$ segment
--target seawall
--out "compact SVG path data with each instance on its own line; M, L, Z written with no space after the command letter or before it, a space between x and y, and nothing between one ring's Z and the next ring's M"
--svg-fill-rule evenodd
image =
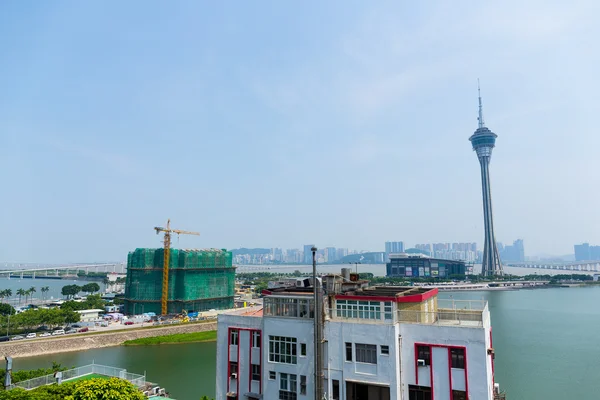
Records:
M84 350L121 345L124 341L149 337L183 333L208 331L217 329L217 322L213 322L185 324L147 329L130 329L114 332L98 333L68 336L63 336L45 339L23 340L11 342L0 343L0 353L2 357L9 356L16 358Z

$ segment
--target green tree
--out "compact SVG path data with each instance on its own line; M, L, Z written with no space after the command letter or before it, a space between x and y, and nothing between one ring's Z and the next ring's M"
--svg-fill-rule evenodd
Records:
M21 304L21 300L22 296L24 296L26 293L27 292L23 289L21 288L16 291L18 292L16 292L19 297L19 304Z
M93 379L76 382L74 391L69 399L73 400L143 400L147 398L132 384L128 381L116 378L112 378L110 379Z
M81 290L84 292L90 293L94 293L95 292L100 291L100 287L97 283L93 282L82 286Z
M36 288L32 286L33 287L31 287L27 290L30 292L30 296L33 298L32 294L37 292Z
M11 305L4 303L2 304L0 304L0 315L13 315L15 314L15 310Z
M67 298L69 298L76 295L81 291L81 287L77 285L67 285L62 288L61 292L63 296L67 296Z
M11 289L6 289L3 291L5 294L5 296L7 299L11 297L12 295L13 294Z
M47 291L48 292L50 291L49 286L45 286L41 288L42 296L43 299L45 299Z

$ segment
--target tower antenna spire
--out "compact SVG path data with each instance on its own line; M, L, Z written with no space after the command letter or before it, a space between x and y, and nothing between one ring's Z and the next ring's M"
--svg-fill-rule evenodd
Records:
M479 128L483 128L484 126L483 114L482 107L482 101L480 88L479 77L478 80L478 93L479 107L478 122L478 126Z

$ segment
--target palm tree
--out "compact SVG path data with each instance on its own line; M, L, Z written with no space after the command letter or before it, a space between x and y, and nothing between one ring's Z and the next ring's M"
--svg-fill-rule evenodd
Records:
M27 303L27 300L28 296L32 295L31 294L31 290L29 289L25 291L25 303Z
M45 299L45 293L49 292L49 286L45 286L41 288L42 296L43 299Z
M2 303L5 296L5 294L4 290L2 291L0 291L0 303Z
M33 299L33 293L37 292L36 288L32 286L32 287L29 288L29 292L30 292L31 299Z
M7 299L11 297L12 295L12 290L10 289L6 289L2 292L4 292L5 296Z
M25 295L26 293L24 289L20 288L21 289L18 289L16 293L19 297L19 305L21 302L21 297Z

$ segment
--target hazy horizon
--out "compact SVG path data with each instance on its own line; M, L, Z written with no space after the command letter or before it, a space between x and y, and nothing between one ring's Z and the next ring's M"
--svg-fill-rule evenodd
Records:
M182 237L172 245L183 248L298 247L304 244L382 251L385 241L416 243L484 241L479 163L468 139L477 126L477 78L481 80L485 123L498 137L490 165L496 239L505 244L522 237L527 254L572 254L575 243L600 244L597 197L600 192L599 136L595 131L599 83L595 75L600 56L595 50L600 6L595 1L465 2L412 3L343 1L290 3L265 1L215 4L206 2L147 3L142 1L89 3L56 0L52 2L0 2L0 153L4 188L1 205L0 259L15 262L51 263L84 260L122 260L135 247L158 247L162 244L153 229L171 219L173 228L202 232L200 237Z

